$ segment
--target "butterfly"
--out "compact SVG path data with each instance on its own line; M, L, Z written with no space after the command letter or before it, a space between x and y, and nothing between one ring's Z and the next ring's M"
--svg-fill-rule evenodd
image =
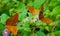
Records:
M44 17L43 13L44 11L44 5L43 3L39 13L39 20L43 21L41 22L49 23L53 23L53 21L51 19Z
M27 6L27 8L32 15L34 15L40 11L40 10L34 8L30 6Z
M16 14L18 13L14 14L11 18L7 19L6 23L6 27L8 30L9 31L13 33L15 35L13 36L17 35L18 29L17 31L17 26L18 18L18 14Z
M29 6L27 7L29 11L32 15L34 15L39 12L39 17L38 15L39 19L40 20L43 22L48 23L53 23L53 21L51 19L47 18L44 17L43 13L44 7L42 3L42 6L40 10L34 9L33 7Z

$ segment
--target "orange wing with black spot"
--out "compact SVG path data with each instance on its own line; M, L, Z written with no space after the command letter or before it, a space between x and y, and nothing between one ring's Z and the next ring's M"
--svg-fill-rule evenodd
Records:
M27 8L32 15L34 15L40 11L41 10L35 9L32 7L31 6L27 6Z

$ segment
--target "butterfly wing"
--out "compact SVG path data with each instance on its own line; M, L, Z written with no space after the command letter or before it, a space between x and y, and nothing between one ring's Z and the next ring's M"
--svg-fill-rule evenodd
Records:
M39 19L43 22L48 23L53 23L53 21L51 19L47 18L46 18Z
M41 10L34 9L33 7L29 6L27 8L32 15L34 15L40 11Z
M11 19L10 23L12 26L16 26L18 24L16 24L18 21L18 14L17 13L13 15L10 19Z
M6 28L15 35L17 35L17 33L18 31L16 26L12 26L6 25Z
M44 9L44 5L42 4L39 14L39 19L45 18L44 17L43 13Z
M16 26L18 25L16 24L18 21L18 14L16 13L15 15L10 18L6 21L6 28L15 35L16 35L18 31Z

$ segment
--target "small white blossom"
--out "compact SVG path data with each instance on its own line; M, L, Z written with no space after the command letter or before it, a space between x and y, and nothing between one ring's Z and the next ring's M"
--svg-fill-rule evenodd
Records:
M27 22L31 20L30 19L28 16L26 19Z
M35 17L34 19L34 23L36 23L37 19Z

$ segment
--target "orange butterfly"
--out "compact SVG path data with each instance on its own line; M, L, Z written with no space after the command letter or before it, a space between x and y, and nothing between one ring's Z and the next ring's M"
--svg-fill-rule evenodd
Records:
M18 29L17 31L17 26L18 18L18 14L17 13L15 14L10 18L6 21L6 28L11 32L15 35L13 36L17 35Z
M49 23L53 23L53 21L51 19L47 18L45 18L43 14L44 7L43 3L42 6L40 10L39 17L39 19L43 22Z
M30 12L33 16L34 15L40 11L41 10L34 9L33 7L29 6L27 6L27 8Z
M31 14L34 15L39 12L39 20L42 20L40 21L48 23L52 23L54 22L50 19L44 17L43 13L44 7L42 3L42 6L40 10L37 10L30 6L27 7Z

